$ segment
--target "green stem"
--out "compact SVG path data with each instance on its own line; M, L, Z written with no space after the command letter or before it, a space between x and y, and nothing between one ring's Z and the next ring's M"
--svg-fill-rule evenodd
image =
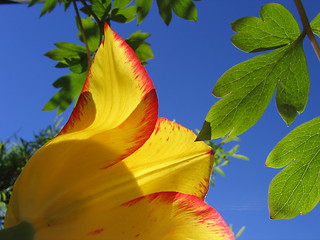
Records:
M88 58L88 68L90 68L91 64L91 54L87 40L82 23L79 11L78 12L78 8L75 0L73 0L73 3L76 14L79 24L80 30L84 44L85 44L87 56Z
M99 27L100 31L100 44L101 42L104 31L104 23L101 21L99 19L92 9L85 1L86 0L80 0L80 1L84 6L90 13L93 16L97 23Z
M301 19L303 26L304 30L306 33L311 43L318 58L320 61L320 49L315 37L313 33L311 28L310 23L307 16L303 5L301 1L302 0L294 0L295 4Z
M1 230L0 233L0 239L3 240L33 240L34 238L34 233L35 233L34 229L31 224L30 224L26 222L21 222L21 223L15 226Z

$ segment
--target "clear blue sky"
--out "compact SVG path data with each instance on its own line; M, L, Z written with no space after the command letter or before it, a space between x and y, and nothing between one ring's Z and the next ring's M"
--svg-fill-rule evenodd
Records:
M157 15L157 9L154 5L151 13L139 27L134 21L128 24L112 24L112 28L125 38L138 29L152 34L149 40L156 58L147 65L147 69L156 86L160 105L160 116L172 119L192 129L201 128L205 116L212 104L217 101L210 93L218 77L234 65L253 56L237 50L229 40L233 34L229 24L238 18L246 16L258 16L260 7L270 1L230 0L198 1L199 21L194 23L179 19L175 17L168 28ZM41 5L29 8L25 5L0 5L0 26L1 32L0 45L1 95L0 140L6 140L15 133L24 138L30 139L34 133L52 123L56 116L56 112L42 112L41 109L46 102L56 91L51 85L57 78L68 72L54 68L55 62L42 55L53 48L53 43L63 41L78 42L75 35L77 31L74 22L74 13L71 8L65 14L61 8L39 19ZM207 201L223 215L228 224L232 223L236 231L245 224L246 230L240 239L251 240L319 240L320 209L318 205L311 213L289 220L269 220L267 201L268 186L271 180L279 170L264 167L264 161L274 145L296 126L319 115L320 89L319 76L319 63L307 40L305 46L311 79L311 92L306 112L299 116L293 125L288 128L278 114L273 100L261 120L245 134L241 135L240 153L251 157L249 162L233 159L231 164L225 168L228 177L217 177L215 187L210 190ZM320 0L303 1L310 20L320 11ZM283 4L297 15L293 1L277 1ZM63 117L67 120L70 110Z

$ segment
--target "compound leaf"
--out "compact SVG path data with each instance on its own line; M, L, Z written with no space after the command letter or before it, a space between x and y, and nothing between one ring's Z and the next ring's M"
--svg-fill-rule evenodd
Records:
M127 8L121 9L113 9L113 11L111 13L111 20L118 22L123 23L129 22L135 19L135 15L137 10L136 6L132 6Z
M299 35L299 29L297 24L290 13L282 6L278 4L268 4L263 6L261 12L262 20L252 17L240 19L233 24L234 29L239 32L233 40L238 47L248 51L255 51L264 49L278 48L277 50L258 56L237 65L233 67L223 74L214 87L213 94L217 97L223 97L210 110L197 139L202 140L213 139L225 136L225 135L236 136L246 131L259 120L269 103L277 87L276 102L279 113L286 123L289 125L293 122L297 114L303 112L307 103L309 91L309 78L307 65L302 43L304 35ZM273 45L267 43L277 35L278 42ZM258 39L257 35L264 39L254 44L254 39ZM256 36L253 34L255 30L249 29L256 25ZM281 28L284 33L279 33ZM275 30L271 30L274 26Z
M159 13L164 22L168 25L170 24L172 17L171 0L157 0L157 2Z
M165 23L168 25L170 24L172 17L172 11L179 17L192 21L196 21L198 16L197 10L195 4L191 1L193 0L157 0L158 10L159 8L159 13Z
M310 24L313 32L320 37L320 12L312 21Z
M49 111L53 110L57 108L58 108L58 114L60 114L66 110L73 101L75 99L77 99L80 93L86 77L87 73L88 72L83 72L85 73L77 74L75 73L63 76L54 82L53 85L56 88L61 88L45 105L42 110Z
M137 31L127 38L126 41L135 52L135 53L140 60L140 62L144 65L148 64L147 63L146 61L150 59L154 58L154 56L149 43L145 42L145 40L151 35L148 33L143 33L139 31Z
M281 5L276 3L270 3L261 7L260 14L261 18L253 17L245 17L237 20L231 24L233 30L236 32L231 39L234 45L245 52L257 52L277 48L288 44L294 41L299 36L300 32L298 24L291 12Z
M99 19L101 21L105 21L108 16L111 9L111 5L112 1L110 0L96 0L92 1L92 7L91 5L92 10L96 15ZM90 15L89 11L88 14L89 15Z
M311 211L318 203L320 199L320 140L320 116L310 121L299 126L278 143L269 155L266 161L266 166L274 168L281 168L285 167L271 182L269 190L269 202L270 214L272 219L287 218L292 218L300 214L305 214Z
M136 0L137 12L137 20L138 24L140 24L148 14L151 8L153 0Z
M114 8L122 9L128 6L132 1L133 0L114 0L113 7Z
M65 42L54 43L58 48L59 49L54 49L46 53L45 56L46 56L54 60L61 62L65 62L66 59L76 58L80 58L81 53L82 54L86 54L86 51L84 47L76 44Z
M173 10L176 15L182 18L193 21L196 21L198 17L197 9L195 5L192 1L193 0L172 0L172 1L171 5Z
M288 125L293 121L297 113L303 111L307 102L309 89L309 79L306 61L302 45L302 39L269 53L255 57L249 60L234 66L221 76L212 93L217 97L224 97L215 104L210 110L206 118L203 128L199 133L198 140L206 140L210 138L215 139L229 134L231 137L239 135L244 132L256 123L262 115L269 103L273 95L275 89L278 84L277 95L277 103L279 112Z
M88 44L89 49L91 53L94 53L96 51L100 44L101 39L100 30L98 23L95 22L89 17L85 19L81 18L81 21L83 28ZM81 31L78 35L80 40L83 42ZM78 28L80 31L79 21L78 23L78 18L76 18Z

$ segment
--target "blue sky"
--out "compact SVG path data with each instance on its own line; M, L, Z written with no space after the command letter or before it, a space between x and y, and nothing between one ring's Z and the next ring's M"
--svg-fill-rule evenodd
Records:
M149 40L156 57L147 64L147 70L157 89L160 107L160 116L175 120L191 129L201 128L204 119L212 104L218 100L210 94L217 79L232 66L253 56L236 49L229 40L233 33L230 27L232 21L245 16L258 16L260 7L270 1L231 0L227 1L218 0L197 2L199 13L199 20L195 24L175 17L168 28L159 17L155 6L144 22L139 26L134 22L127 24L112 24L113 29L125 38L138 29L152 34ZM56 91L51 85L56 79L68 72L54 68L55 62L43 56L44 53L54 48L53 43L65 41L78 43L74 18L75 14L71 8L65 14L61 8L39 19L41 5L29 8L25 5L0 5L0 26L1 32L0 45L1 93L0 97L2 112L0 120L0 140L6 140L15 133L24 138L31 138L34 133L52 123L56 116L56 111L46 112L40 111L45 103ZM245 225L246 230L240 239L253 240L320 240L318 228L320 220L320 209L318 205L311 213L289 220L269 220L267 197L269 183L279 170L264 167L265 159L275 144L296 126L319 115L319 63L308 41L304 41L311 79L311 88L309 101L305 112L288 128L278 114L273 100L260 121L247 132L240 136L241 142L240 153L251 157L249 162L234 159L225 169L227 177L217 177L215 187L210 190L206 201L221 213L228 224L232 224L236 230ZM318 0L303 1L310 20L319 12L320 4ZM297 16L293 1L277 1L286 6ZM70 110L61 116L67 120Z

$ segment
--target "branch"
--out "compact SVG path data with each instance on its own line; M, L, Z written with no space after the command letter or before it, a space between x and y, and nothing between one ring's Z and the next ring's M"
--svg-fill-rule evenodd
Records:
M77 1L73 0L73 3L76 14L79 24L80 30L84 44L85 44L87 56L88 58L88 69L91 65L91 54L87 40L82 23L81 19L76 2Z
M95 13L92 9L85 1L86 0L80 0L80 1L84 6L90 13L96 21L99 26L100 30L100 44L101 42L102 36L104 32L104 26L103 22L101 22L97 15Z
M295 4L301 19L303 26L304 30L306 33L311 43L318 58L319 61L320 59L320 49L315 37L312 31L311 26L302 3L301 0L294 0Z

